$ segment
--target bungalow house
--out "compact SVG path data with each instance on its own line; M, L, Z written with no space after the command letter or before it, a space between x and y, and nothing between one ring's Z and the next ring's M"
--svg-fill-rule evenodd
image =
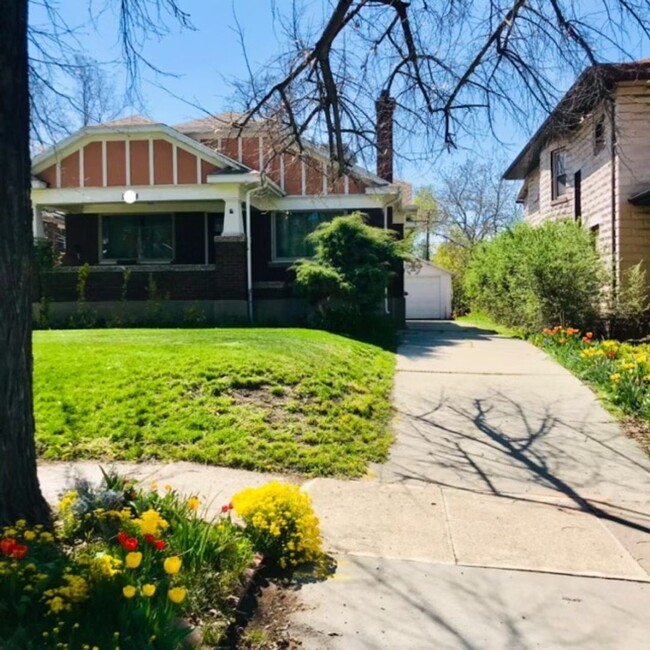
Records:
M594 65L584 71L505 172L504 179L524 181L518 199L523 204L525 220L535 225L547 219L572 218L580 222L593 233L599 250L610 265L615 282L620 281L621 273L627 268L650 258L650 59L631 63Z
M379 132L378 175L354 166L343 178L334 173L327 157L316 145L277 153L273 130L263 121L254 121L240 129L241 115L228 113L170 126L138 116L84 128L32 159L32 196L35 237L44 237L43 213L54 212L64 215L66 248L62 265L41 275L39 289L53 312L63 316L74 311L80 267L89 265L84 298L99 314L109 315L118 303L139 310L150 295L152 284L177 312L198 305L211 320L247 318L259 322L296 322L304 315L304 305L292 294L292 263L311 252L305 238L318 224L337 215L358 211L365 213L370 224L402 234L404 207L401 185L392 183L392 123ZM404 318L403 278L398 277L389 291L386 307L398 322ZM392 120L392 103L385 109Z

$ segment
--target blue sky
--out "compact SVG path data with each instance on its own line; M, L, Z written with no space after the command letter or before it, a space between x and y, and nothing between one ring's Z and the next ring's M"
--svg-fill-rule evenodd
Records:
M237 19L244 31L247 52L253 70L262 65L282 49L282 36L275 33L272 9L274 5L280 10L290 6L290 0L180 0L181 6L188 12L196 31L184 30L169 20L170 31L160 37L149 37L143 49L144 57L169 75L163 76L144 70L141 91L147 116L171 125L198 116L202 112L190 104L195 104L207 111L218 112L232 108L230 80L247 76L246 66L235 27ZM58 0L59 9L71 27L77 28L77 39L89 55L103 63L118 60L120 53L114 9L117 3L103 0ZM402 163L397 170L399 175L417 185L435 183L437 167L460 161L469 155L490 156L498 150L505 159L514 157L526 140L531 127L512 123L504 117L496 127L505 147L487 136L467 150L443 155L426 168L421 165ZM627 39L626 46L637 58L650 57L650 45L637 35ZM326 0L306 0L307 18L318 19L329 4ZM38 6L33 5L31 20L36 24L41 18ZM116 78L120 79L120 68L114 66Z

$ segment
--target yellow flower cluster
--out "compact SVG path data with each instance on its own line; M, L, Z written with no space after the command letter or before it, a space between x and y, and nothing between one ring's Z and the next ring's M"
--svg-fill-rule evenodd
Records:
M61 499L59 503L59 510L62 517L65 517L70 511L77 498L77 491L68 491Z
M295 565L318 560L322 554L322 544L318 520L314 513L309 495L303 491L296 485L274 481L258 488L247 488L233 497L232 502L236 512L252 530L254 536L261 541L262 550L277 554L280 566Z
M121 560L107 553L100 553L89 561L89 572L92 578L96 580L99 580L107 578L112 578L121 572L122 562Z
M149 509L141 514L140 518L134 519L133 522L139 529L142 535L152 535L157 536L166 530L169 526L168 522L154 509Z
M43 595L44 600L49 609L51 614L56 614L62 611L70 611L73 604L82 602L88 598L90 594L90 587L86 579L81 576L69 573L65 573L63 577L65 584L61 586L51 589L45 591Z

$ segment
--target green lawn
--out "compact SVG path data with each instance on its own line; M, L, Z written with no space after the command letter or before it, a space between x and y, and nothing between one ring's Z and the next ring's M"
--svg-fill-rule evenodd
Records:
M523 332L515 328L511 328L500 324L491 319L488 315L481 312L473 312L471 313L457 318L456 320L476 327L482 329L491 330L498 334L514 338L526 338Z
M393 382L394 355L376 347L319 331L286 329L132 330L39 331L34 333L35 383L35 405L38 451L41 458L66 460L79 458L143 460L150 459L174 460L179 459L259 470L297 472L316 475L361 475L370 461L384 460L392 439L388 426L390 411L389 395Z

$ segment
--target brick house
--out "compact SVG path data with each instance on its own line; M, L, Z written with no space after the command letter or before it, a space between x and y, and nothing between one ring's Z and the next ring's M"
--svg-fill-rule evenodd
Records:
M507 180L524 180L518 199L523 205L525 219L533 225L548 219L571 218L578 220L593 232L602 255L611 267L615 282L619 281L623 270L650 257L650 60L620 64L603 64L592 66L584 71L506 171L503 178Z
M228 113L171 126L138 117L86 127L33 159L32 197L35 238L44 237L43 215L51 211L64 214L66 247L62 266L41 274L38 291L48 299L55 314L65 316L75 309L79 271L82 265L89 264L85 299L101 315L109 316L118 304L138 314L150 292L153 279L158 296L166 296L169 308L180 314L190 306L199 306L211 320L232 319L279 323L300 322L306 308L292 293L292 263L311 252L305 238L321 221L357 210L366 214L370 225L394 230L402 237L404 214L403 186L392 182L392 103L378 102L379 117L386 116L379 132L378 168L382 176L354 166L345 177L336 176L327 158L317 146L301 152L289 150L279 154L272 130L259 120L239 129L240 115ZM396 278L385 305L398 322L404 317L403 277Z

